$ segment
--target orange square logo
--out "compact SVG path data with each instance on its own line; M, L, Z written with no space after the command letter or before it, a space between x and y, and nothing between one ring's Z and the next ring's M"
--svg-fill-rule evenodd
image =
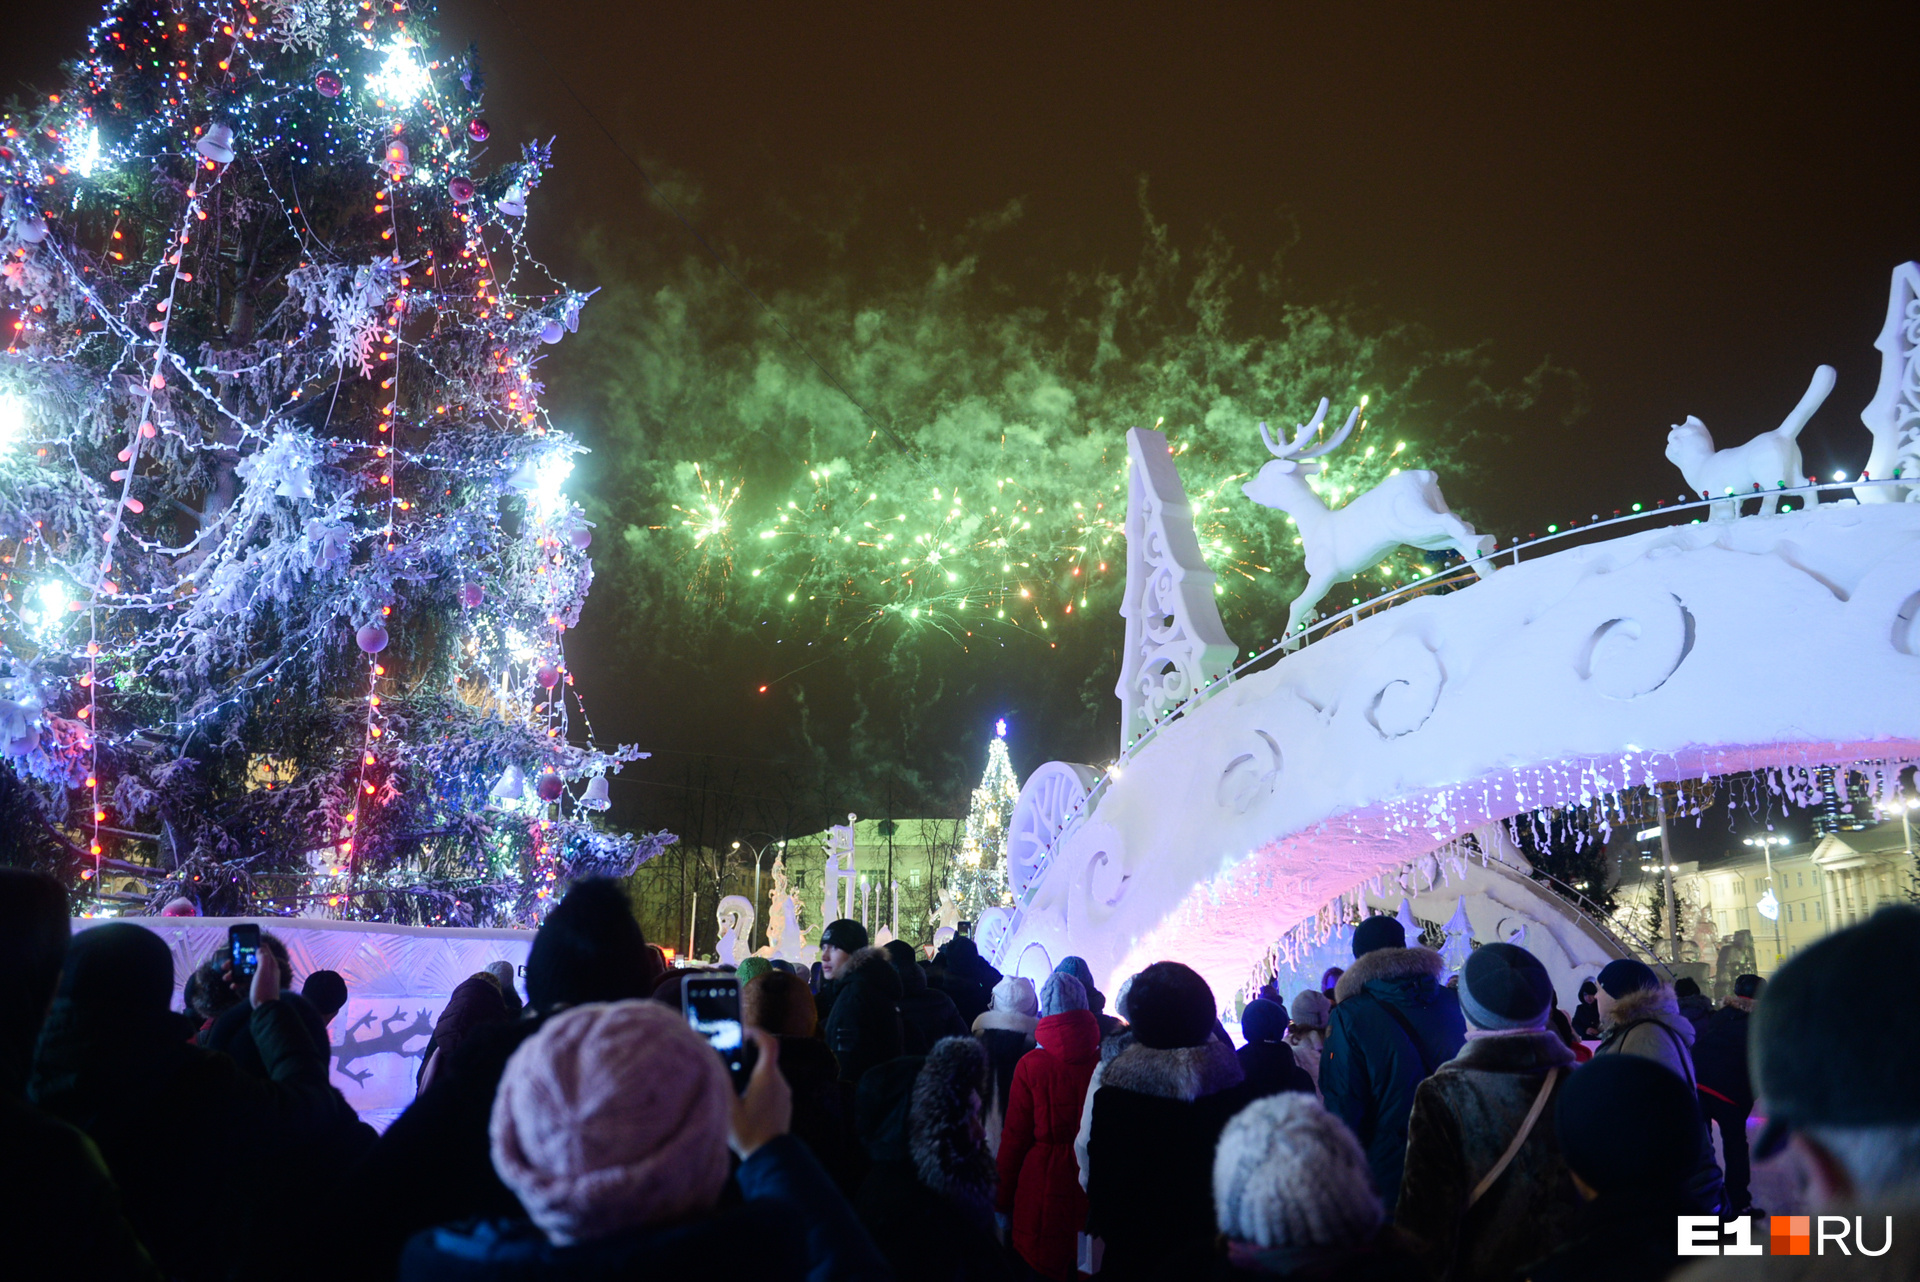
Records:
M1770 1217L1771 1255L1810 1255L1811 1216L1774 1215Z

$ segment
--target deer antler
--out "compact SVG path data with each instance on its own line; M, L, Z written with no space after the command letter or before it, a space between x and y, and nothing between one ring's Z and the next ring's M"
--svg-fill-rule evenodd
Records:
M1309 422L1298 427L1293 442L1283 447L1275 443L1263 421L1260 425L1261 435L1270 452L1278 459L1304 461L1327 454L1344 442L1355 427L1360 407L1356 405L1345 424L1331 440L1302 452L1309 439L1321 427L1329 407L1329 400L1322 398L1314 415Z

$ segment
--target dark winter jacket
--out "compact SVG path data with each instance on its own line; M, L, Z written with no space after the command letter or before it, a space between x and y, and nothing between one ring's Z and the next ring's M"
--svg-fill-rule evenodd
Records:
M1676 1216L1695 1212L1690 1203L1673 1197L1608 1195L1584 1204L1574 1218L1571 1235L1553 1252L1516 1275L1532 1282L1662 1282L1686 1262L1677 1253Z
M690 1221L638 1229L567 1247L554 1246L526 1220L496 1220L433 1229L415 1236L405 1247L399 1275L403 1282L605 1282L637 1278L668 1279L728 1275L785 1282L879 1282L892 1276L847 1204L800 1142L783 1136L760 1147L739 1167L735 1178L745 1203Z
M388 1128L348 1180L354 1191L356 1225L348 1258L357 1259L371 1276L390 1272L409 1236L429 1227L471 1220L526 1218L524 1208L499 1179L492 1164L489 1135L493 1099L509 1057L543 1025L538 1017L478 1028L437 1068L434 1082Z
M1698 1034L1692 1051L1700 1089L1714 1091L1742 1112L1750 1112L1756 1102L1748 1062L1748 1038L1752 999L1734 997L1729 999Z
M901 995L901 982L883 949L870 947L858 950L842 966L835 979L838 991L824 1027L824 1040L839 1064L841 1080L854 1084L872 1067L904 1054L904 1037L897 1003Z
M1285 1041L1250 1042L1235 1053L1245 1075L1250 1098L1262 1098L1287 1091L1315 1092L1316 1088L1312 1076L1300 1066L1291 1044Z
M468 977L456 986L435 1022L416 1077L416 1085L424 1081L428 1066L439 1053L444 1061L435 1069L436 1073L445 1066L444 1060L477 1028L492 1023L505 1023L509 1017L507 1003L496 978L485 972Z
M1090 1012L1080 1009L1041 1018L1034 1032L1038 1047L1020 1059L1013 1074L1010 1099L997 1156L999 1179L998 1208L1011 1215L1011 1244L1034 1271L1060 1282L1072 1282L1076 1272L1077 1236L1086 1222L1087 1202L1079 1181L1073 1146L1088 1085L1100 1051L1097 1019Z
M1002 977L1000 972L979 956L977 945L970 938L958 937L943 946L928 973L929 986L945 993L954 1003L963 1021L970 1027L976 1018L991 1007L992 991Z
M1469 1039L1458 1054L1418 1086L1410 1119L1403 1177L1394 1223L1409 1236L1437 1279L1502 1281L1567 1240L1581 1202L1554 1132L1552 1108L1574 1062L1574 1056L1556 1034L1545 1030ZM1470 1191L1491 1171L1522 1127L1550 1072L1556 1075L1546 1100L1516 1157L1469 1210Z
M1094 1099L1088 1150L1088 1232L1106 1241L1102 1277L1110 1282L1195 1276L1210 1267L1216 1230L1212 1191L1213 1152L1223 1125L1251 1099L1238 1060L1227 1045L1211 1038L1199 1047L1156 1049L1134 1043L1105 1063Z
M1679 1011L1694 1027L1697 1033L1704 1028L1714 1013L1713 1001L1704 994L1694 993L1676 999Z
M136 1232L161 1269L173 1278L218 1278L266 1261L285 1244L273 1223L280 1186L261 1176L284 1160L284 1152L328 1144L330 1137L360 1125L352 1110L327 1080L326 1060L289 1004L281 1000L250 1010L250 1032L270 1076L265 1080L243 1073L228 1056L190 1045L182 1018L164 1010L138 1014L61 999L56 1000L39 1044L30 1094L37 1106L86 1132L106 1162ZM222 1232L207 1232L205 1216L209 1204L220 1205Z
M898 1003L905 1040L905 1054L923 1055L940 1039L950 1036L966 1036L969 1031L968 1023L962 1019L953 1001L946 993L930 987L925 970L910 961L906 965L895 964L895 970L902 982L902 996Z
M105 1282L161 1282L162 1277L127 1218L122 1199L95 1145L79 1130L15 1098L0 1096L0 1193L0 1241L5 1275L26 1282L97 1278Z
M1356 960L1338 981L1318 1083L1326 1107L1353 1130L1367 1155L1375 1186L1390 1216L1399 1192L1408 1125L1416 1087L1433 1070L1459 1052L1466 1030L1456 993L1439 983L1444 966L1437 952L1416 947L1378 949ZM1401 1020L1413 1030L1411 1039Z
M1611 1054L1633 1054L1665 1065L1697 1093L1698 1079L1691 1052L1695 1036L1693 1025L1681 1014L1671 987L1663 986L1630 994L1614 1004L1601 1045L1595 1050L1595 1057ZM1701 1213L1722 1211L1726 1198L1724 1179L1714 1156L1711 1135L1703 1116L1700 1131L1700 1156L1686 1190Z
M1591 1040L1598 1036L1599 1020L1597 1002L1590 998L1578 1004L1571 1018L1571 1024L1576 1037L1581 1040Z
M872 1163L855 1204L861 1220L901 1282L1012 1282L1012 1266L995 1236L991 1216L993 1177L981 1144L977 1153L954 1141L968 1124L974 1102L965 1097L984 1066L979 1047L969 1039L943 1039L929 1057L904 1057L878 1066L864 1076L857 1091L856 1112L860 1138ZM919 1077L930 1065L935 1075L923 1093Z
M839 1079L838 1062L822 1042L812 1037L781 1036L780 1041L780 1069L792 1092L791 1135L802 1141L849 1199L857 1192L868 1163L855 1135L852 1087Z
M254 1077L265 1080L269 1076L260 1052L251 1035L251 1005L243 1002L228 1009L195 1039L200 1046L227 1054L241 1070ZM326 1056L330 1047L326 1021L312 1003L296 992L283 991L280 999L300 1020L313 1044Z

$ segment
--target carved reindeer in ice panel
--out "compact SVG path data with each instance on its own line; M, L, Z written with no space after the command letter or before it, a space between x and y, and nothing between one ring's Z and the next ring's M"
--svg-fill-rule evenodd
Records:
M1401 544L1431 550L1452 547L1468 560L1491 553L1497 542L1450 512L1432 471L1412 470L1395 473L1340 508L1330 510L1305 479L1322 467L1314 460L1339 447L1354 430L1360 413L1357 405L1333 439L1307 450L1306 444L1325 419L1329 402L1323 397L1311 422L1299 427L1291 444L1276 445L1263 421L1260 434L1274 457L1241 489L1254 502L1289 513L1299 530L1310 582L1291 607L1286 632L1290 638L1331 588L1371 569Z

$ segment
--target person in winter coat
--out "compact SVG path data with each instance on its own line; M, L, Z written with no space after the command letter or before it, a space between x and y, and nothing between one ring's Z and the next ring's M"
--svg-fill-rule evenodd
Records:
M1070 954L1061 960L1054 970L1071 975L1080 982L1087 996L1089 1010L1095 1017L1102 1038L1109 1036L1120 1028L1122 1021L1106 1013L1106 1000L1104 994L1095 985L1089 965L1083 958Z
M1920 970L1920 908L1899 905L1881 908L1865 921L1826 936L1791 958L1769 981L1754 1009L1750 1030L1754 1080L1769 1116L1753 1150L1763 1160L1784 1149L1805 1177L1808 1211L1840 1221L1812 1219L1814 1237L1846 1227L1847 1240L1814 1245L1811 1255L1769 1257L1763 1265L1766 1282L1877 1282L1920 1277L1920 1073L1920 1021L1901 1015L1912 1003L1913 976ZM1750 1259L1724 1258L1702 1261L1680 1275L1684 1282L1741 1282L1763 1274Z
M1323 996L1327 997L1330 1004L1337 1002L1337 988L1339 981L1345 974L1345 969L1338 967L1329 967L1323 973L1320 986Z
M1429 1282L1423 1266L1389 1225L1373 1188L1366 1156L1349 1130L1308 1094L1290 1091L1251 1103L1226 1124L1220 1135L1211 1171L1218 1227L1226 1249L1212 1271L1217 1280L1277 1277L1303 1282Z
M1568 1236L1581 1200L1562 1156L1549 1111L1575 1063L1572 1053L1547 1025L1556 992L1542 964L1528 950L1505 943L1488 943L1471 954L1462 970L1458 996L1470 1027L1462 1050L1418 1086L1410 1119L1404 1170L1394 1221L1415 1242L1432 1275L1444 1282L1504 1282L1519 1268L1549 1252Z
M854 955L868 948L871 942L866 927L855 919L843 918L828 923L820 936L818 961L819 981L816 988L816 1000L819 1023L825 1027L833 1006L843 988L844 970Z
M0 1172L0 1232L7 1276L27 1280L83 1278L115 1282L160 1282L161 1275L128 1220L120 1194L93 1142L82 1131L31 1106L26 1099L34 1049L61 974L72 935L66 891L48 875L24 870L0 869L0 1036Z
M969 1025L960 1018L957 1008L945 993L930 987L925 973L915 959L913 949L903 941L893 940L884 946L890 962L901 981L902 995L898 1003L905 1036L905 1053L923 1056L933 1044L945 1037L968 1035Z
M162 1271L178 1279L222 1278L262 1266L284 1244L273 1226L280 1187L260 1177L284 1152L360 1126L353 1112L328 1081L325 1055L281 996L279 967L262 964L250 980L251 1033L270 1074L264 1081L245 1074L227 1056L190 1045L185 1021L171 1010L172 958L166 942L139 925L115 923L91 928L72 940L35 1058L29 1096L39 1108L84 1130L97 1147L123 1196L130 1222ZM207 1233L204 1215L210 1198L221 1206L221 1232Z
M867 1166L853 1130L853 1089L839 1079L839 1066L831 1051L817 1038L814 996L799 975L768 971L751 980L741 991L741 1017L746 1026L768 1032L779 1038L779 1066L792 1094L791 1133L807 1146L849 1198L856 1193Z
M846 1201L787 1128L789 1100L773 1036L754 1032L761 1054L743 1097L736 1097L726 1068L679 1014L659 1002L632 1000L579 1006L554 1015L513 1054L501 1079L491 1118L492 1164L526 1209L528 1218L461 1223L421 1232L407 1243L398 1273L403 1282L498 1282L536 1277L551 1282L705 1276L720 1262L753 1279L885 1279L889 1272ZM741 1204L723 1208L731 1147L742 1159L736 1175Z
M1380 915L1362 921L1353 934L1354 965L1339 977L1318 1084L1327 1108L1351 1128L1367 1153L1377 1192L1391 1216L1400 1188L1408 1125L1416 1087L1439 1065L1457 1055L1466 1037L1457 993L1439 983L1445 965L1434 951L1405 945L1404 930L1395 917Z
M443 1056L450 1056L456 1047L475 1029L486 1024L507 1022L509 1016L498 978L489 972L479 972L457 985L434 1025L417 1078L419 1091L426 1089Z
M330 1024L347 1002L348 990L344 978L337 972L327 968L309 973L303 981L301 994L316 1010L324 1024Z
M1745 1214L1750 1208L1750 1158L1746 1124L1756 1101L1747 1064L1749 1027L1754 1004L1765 982L1760 976L1747 974L1736 977L1731 996L1698 1033L1693 1049L1701 1107L1709 1121L1717 1125L1721 1134L1727 1197L1731 1215Z
M1595 1050L1595 1058L1615 1054L1633 1054L1659 1063L1685 1082L1690 1090L1697 1089L1698 1081L1690 1050L1695 1039L1694 1026L1682 1015L1672 988L1662 983L1650 967L1634 959L1616 959L1600 972L1597 1002L1601 1017L1602 1044ZM1713 1154L1711 1136L1703 1120L1699 1128L1696 1170L1688 1188L1702 1214L1724 1210L1725 1192L1723 1176Z
M837 993L824 1023L824 1038L839 1065L841 1081L855 1085L869 1068L904 1054L904 1032L897 1004L902 994L901 982L885 950L865 946L837 966L834 982Z
M1575 1037L1579 1040L1593 1040L1598 1036L1599 1018L1597 1002L1598 985L1593 979L1582 981L1578 991L1578 1004L1571 1018L1571 1024Z
M1157 961L1134 977L1126 998L1134 1042L1106 1063L1094 1099L1088 1150L1088 1233L1105 1241L1102 1276L1111 1282L1191 1276L1209 1268L1215 1225L1210 1179L1215 1144L1226 1121L1250 1100L1242 1070L1230 1047L1212 1035L1216 1007L1211 989L1200 975L1183 964Z
M974 939L957 935L941 947L927 973L930 985L948 995L968 1025L991 1006L991 992L1002 978L1001 974L980 956Z
M988 1074L983 1098L987 1110L984 1120L988 1133L990 1151L997 1152L1010 1096L1014 1069L1021 1058L1035 1047L1034 1031L1039 1017L1039 1002L1031 979L1011 976L1003 978L993 989L993 1006L973 1021L972 1031L987 1052Z
M1309 989L1296 995L1292 1005L1286 1039L1294 1054L1297 1062L1313 1083L1317 1098L1319 1093L1319 1078L1332 1002L1323 994Z
M1278 1003L1258 997L1245 1006L1240 1026L1248 1042L1235 1053L1245 1075L1249 1094L1258 1098L1286 1091L1300 1091L1316 1093L1312 1077L1299 1065L1293 1048L1286 1039L1289 1023L1287 1012Z
M354 1199L349 1229L338 1235L337 1252L343 1265L374 1276L390 1273L408 1236L424 1228L470 1218L523 1219L526 1213L515 1194L502 1183L490 1159L489 1125L497 1087L513 1053L554 1014L569 1006L649 997L663 973L659 952L646 943L622 886L608 879L586 879L575 883L539 928L526 963L526 996L532 1017L479 1028L455 1050L430 1087L388 1128L348 1180Z
M1553 1122L1560 1149L1583 1200L1565 1241L1519 1275L1533 1282L1661 1282L1682 1263L1677 1251L1676 1217L1695 1210L1682 1190L1696 1159L1697 1108L1680 1079L1645 1059L1615 1054L1576 1069L1558 1094Z
M855 1202L861 1219L901 1282L1013 1282L1014 1266L996 1238L993 1220L994 1167L984 1145L980 1083L985 1071L985 1054L973 1038L948 1038L937 1043L927 1057L903 1057L874 1068L862 1080L855 1100L860 1137L872 1165Z
M1000 1212L1011 1215L1011 1245L1034 1272L1058 1282L1072 1282L1077 1270L1077 1241L1086 1219L1086 1197L1080 1185L1073 1145L1088 1084L1099 1056L1099 1031L1080 980L1058 969L1047 978L1040 995L1041 1016L1035 1028L1036 1049L1024 1056L1015 1068L1005 1126L997 1154Z
M1682 977L1674 983L1674 992L1680 1011L1694 1026L1697 1033L1704 1028L1714 1012L1712 1000L1703 994L1697 982L1690 977Z

